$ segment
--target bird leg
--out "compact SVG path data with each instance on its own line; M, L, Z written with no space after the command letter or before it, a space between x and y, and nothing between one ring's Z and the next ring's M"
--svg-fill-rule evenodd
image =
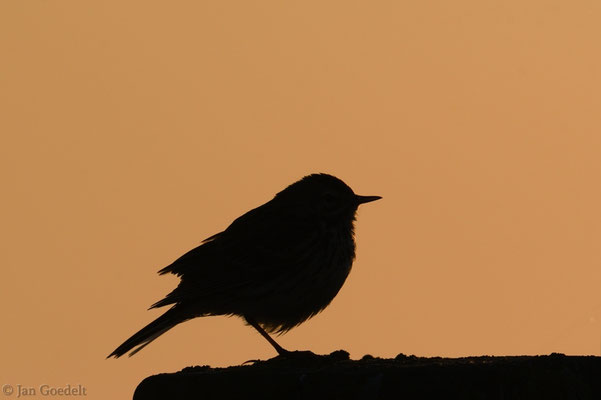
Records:
M289 354L290 354L290 352L281 347L274 339L270 337L268 333L253 319L249 317L245 317L246 321L262 335L275 349L278 353L279 355L283 356Z

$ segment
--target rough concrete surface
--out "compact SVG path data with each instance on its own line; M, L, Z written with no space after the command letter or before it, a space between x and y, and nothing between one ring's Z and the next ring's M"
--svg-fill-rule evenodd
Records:
M297 352L290 358L277 357L266 361L256 361L250 364L225 368L212 368L208 366L186 367L181 372L160 374L148 377L141 382L135 391L134 400L167 399L286 399L419 399L430 398L493 399L601 399L601 357L587 356L567 356L555 353L541 356L476 357L456 358L425 358L400 354L393 359L382 359L367 355L360 360L350 360L347 352L340 350L329 355L319 356L309 352Z

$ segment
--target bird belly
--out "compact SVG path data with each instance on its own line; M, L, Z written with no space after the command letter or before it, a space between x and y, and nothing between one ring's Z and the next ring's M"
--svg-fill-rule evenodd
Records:
M342 287L350 271L354 257L354 241L352 236L343 239L340 235L333 240L324 243L321 252L324 256L307 258L304 263L283 269L276 279L263 286L263 293L248 303L249 307L245 314L255 319L269 332L285 332L315 315L327 307Z

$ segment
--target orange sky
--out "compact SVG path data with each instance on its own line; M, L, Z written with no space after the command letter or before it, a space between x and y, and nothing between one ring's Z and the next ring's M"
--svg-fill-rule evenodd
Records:
M447 356L563 353L601 354L601 23L601 3L594 1L283 2L123 2L8 1L0 3L0 178L2 182L0 308L2 317L0 383L26 386L84 384L90 398L128 398L142 377L198 364L223 366L275 355L268 343L238 319L215 317L194 320L178 326L131 359L104 360L108 353L161 312L145 310L175 286L177 278L156 276L156 271L300 177L312 172L329 172L345 180L357 193L383 196L384 200L361 207L357 224L358 255L351 276L333 303L323 313L278 340L284 347L326 353L344 347L353 356L410 354Z

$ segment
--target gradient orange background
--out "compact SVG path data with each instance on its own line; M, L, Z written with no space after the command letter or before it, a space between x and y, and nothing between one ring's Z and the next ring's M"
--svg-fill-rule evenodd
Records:
M177 278L156 276L156 271L294 181L311 172L329 172L345 180L357 193L385 197L360 209L357 226L358 256L346 285L325 312L279 339L284 347L326 353L344 347L356 359L367 353L388 357L399 353L446 356L565 353L598 355L601 351L601 23L600 1L462 1L296 2L264 1L91 2L63 1L4 1L0 5L1 252L1 301L0 384L84 384L90 398L129 398L142 377L198 364L224 366L275 355L266 341L236 318L204 318L182 324L131 359L105 360L104 356L161 312L145 309L176 286Z

